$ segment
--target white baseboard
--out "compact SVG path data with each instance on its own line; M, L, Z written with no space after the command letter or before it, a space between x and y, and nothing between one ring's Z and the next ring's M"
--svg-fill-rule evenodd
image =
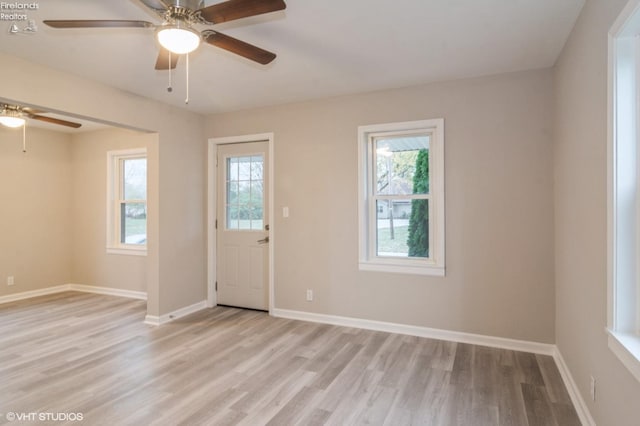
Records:
M0 304L12 302L31 298L59 293L67 291L74 291L115 296L143 300L147 300L147 293L145 292L78 284L66 284L63 285L36 290L12 294L4 296L0 296ZM208 306L205 300L160 316L146 315L144 323L157 326L174 320L206 308Z
M147 293L145 292L103 287L94 286L78 284L69 284L69 290L76 291L98 294L109 295L129 298L143 300L147 300Z
M4 296L0 296L0 304L16 301L68 291L74 291L99 294L116 296L143 300L147 300L147 294L143 292L95 286L75 284L65 284L62 285L36 290L17 293Z
M583 426L597 426L590 413L586 403L581 394L560 351L556 345L553 355L553 357L561 375L569 394L575 409Z
M2 296L0 296L0 304L23 300L36 297L54 294L71 290L67 284L58 286L41 289L23 292Z
M394 323L354 318L281 309L272 309L271 315L278 317L350 327L408 335L420 337L478 345L546 355L554 355L555 345L475 334Z
M145 318L145 324L154 326L158 326L199 311L208 307L207 300L203 300L194 304L174 311L160 316L148 315Z

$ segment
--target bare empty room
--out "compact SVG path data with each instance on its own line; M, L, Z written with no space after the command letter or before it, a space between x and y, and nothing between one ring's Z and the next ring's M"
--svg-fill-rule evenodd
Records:
M638 133L640 0L398 0L309 1L289 0L0 1L0 383L0 423L28 424L459 425L636 425L640 416L640 330Z

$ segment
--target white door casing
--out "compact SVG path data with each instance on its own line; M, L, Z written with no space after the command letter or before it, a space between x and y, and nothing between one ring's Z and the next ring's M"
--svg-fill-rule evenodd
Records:
M217 145L217 184L216 215L217 219L216 242L216 262L217 304L265 310L269 309L269 221L269 145L267 141L257 142Z

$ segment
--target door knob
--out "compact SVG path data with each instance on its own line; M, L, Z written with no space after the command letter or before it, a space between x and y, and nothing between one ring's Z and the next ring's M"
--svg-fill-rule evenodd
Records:
M263 239L257 241L258 244L265 244L269 242L269 236L268 236Z

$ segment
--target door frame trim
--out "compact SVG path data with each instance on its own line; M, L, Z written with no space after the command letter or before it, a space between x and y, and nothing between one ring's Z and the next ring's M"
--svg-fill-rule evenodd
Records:
M269 224L270 228L268 232L269 238L268 252L269 256L268 297L269 315L273 312L275 306L274 277L275 227L274 186L275 143L274 132L226 137L208 138L207 210L207 307L213 307L217 305L217 294L215 290L215 285L217 273L217 254L216 250L217 232L215 225L217 206L217 145L229 144L259 142L267 141L269 158L268 187L269 194L268 199Z

